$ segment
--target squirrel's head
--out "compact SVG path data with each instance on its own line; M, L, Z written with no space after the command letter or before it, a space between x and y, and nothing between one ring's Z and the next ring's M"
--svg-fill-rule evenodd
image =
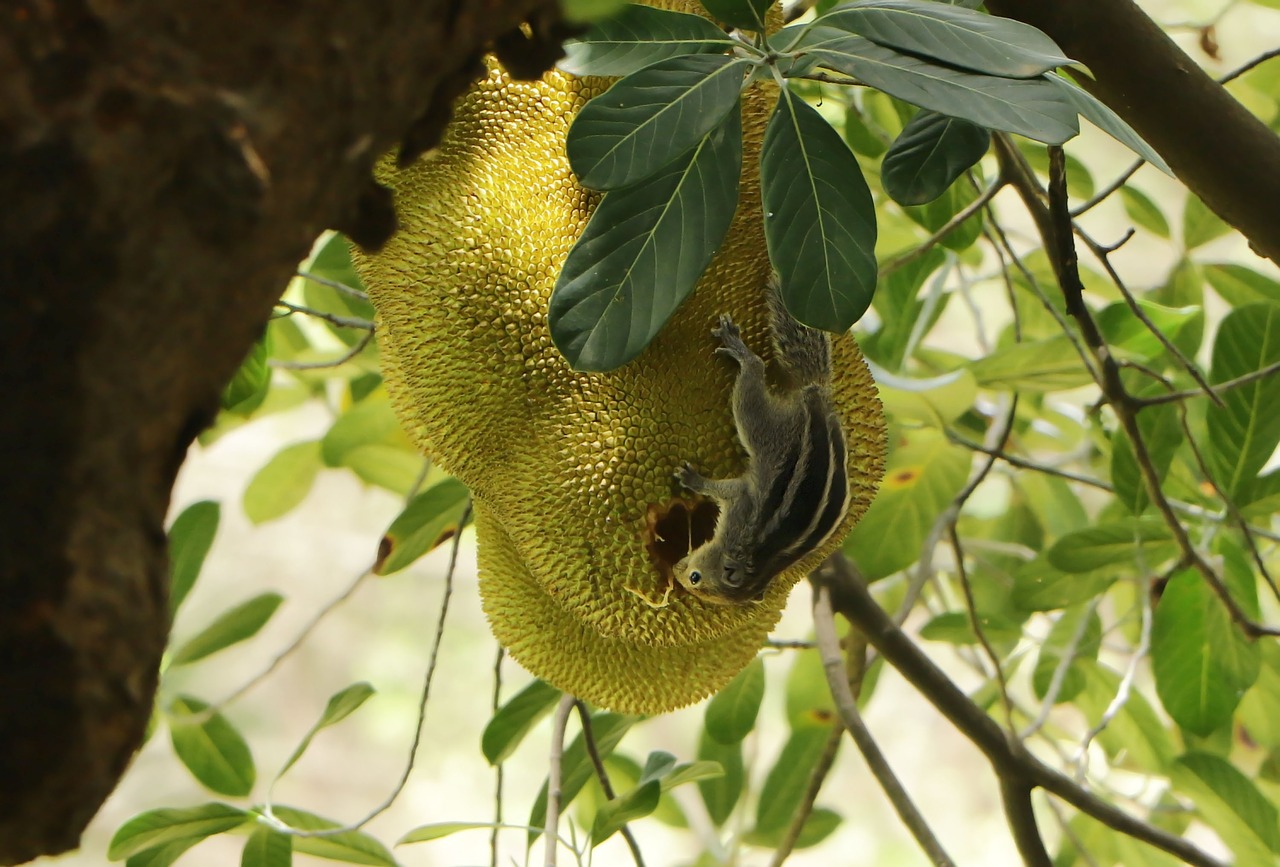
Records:
M674 570L677 581L694 596L714 604L739 604L760 601L763 597L764 587L758 587L751 581L752 571L747 565L727 554L723 547L713 541L701 546L679 561Z

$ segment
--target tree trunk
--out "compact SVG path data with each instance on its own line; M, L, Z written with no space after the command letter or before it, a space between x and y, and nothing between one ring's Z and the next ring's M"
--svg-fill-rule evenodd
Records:
M370 179L373 160L399 140L419 151L439 134L452 99L471 77L481 48L536 13L545 23L559 14L543 0L310 0L300 3L73 0L11 0L0 13L0 308L5 326L0 355L6 389L0 436L5 469L0 489L0 865L71 849L141 743L169 628L164 520L172 482L193 437L214 417L220 391L259 334L276 298L321 229L339 227L365 245L377 246L395 229L390 197Z

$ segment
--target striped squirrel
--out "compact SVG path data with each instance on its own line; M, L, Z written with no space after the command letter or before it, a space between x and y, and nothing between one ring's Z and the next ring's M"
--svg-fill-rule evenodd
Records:
M686 463L675 475L684 488L715 500L719 513L713 537L683 558L675 567L676 580L691 593L711 603L730 604L761 600L773 578L826 541L842 521L849 506L846 435L831 402L831 340L825 332L802 325L787 312L775 277L768 288L772 344L780 367L790 381L784 388L771 390L766 383L764 362L741 339L739 328L726 313L711 332L722 344L714 351L732 357L740 365L732 397L737 435L747 454L747 468L739 478L708 480Z

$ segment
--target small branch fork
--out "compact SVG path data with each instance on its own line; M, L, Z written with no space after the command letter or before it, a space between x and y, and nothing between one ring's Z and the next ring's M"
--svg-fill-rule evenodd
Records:
M1139 426L1137 417L1144 404L1127 391L1121 375L1121 366L1110 351L1083 297L1084 287L1080 277L1074 240L1075 229L1067 203L1065 155L1061 148L1050 148L1050 182L1047 199L1020 155L1006 136L998 133L995 139L1003 173L1010 178L1037 226L1064 296L1066 311L1075 321L1094 363L1091 367L1104 399L1111 407L1122 429L1130 441L1148 495L1171 532L1181 554L1181 565L1195 569L1219 598L1238 627L1249 637L1280 636L1280 629L1254 621L1232 596L1222 578L1195 547L1170 502L1161 489L1161 480Z
M1225 867L1222 863L1190 842L1127 813L1036 758L1017 737L1001 727L928 658L876 602L851 562L837 551L810 577L834 610L846 618L887 661L984 754L998 777L1009 825L1024 861L1037 867L1050 864L1031 809L1030 794L1040 787L1110 828L1169 853L1196 867ZM826 629L822 612L815 612L819 629ZM837 706L846 705L837 694ZM833 695L840 688L832 682Z

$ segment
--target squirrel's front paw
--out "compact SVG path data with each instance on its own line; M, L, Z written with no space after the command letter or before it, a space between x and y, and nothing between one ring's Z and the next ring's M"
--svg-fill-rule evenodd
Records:
M702 477L692 466L689 462L685 462L681 466L674 474L675 477L684 488L694 491L698 490Z
M740 360L748 354L748 350L741 338L740 329L728 314L722 314L717 325L712 331L712 335L720 340L722 344L715 352L726 354Z

